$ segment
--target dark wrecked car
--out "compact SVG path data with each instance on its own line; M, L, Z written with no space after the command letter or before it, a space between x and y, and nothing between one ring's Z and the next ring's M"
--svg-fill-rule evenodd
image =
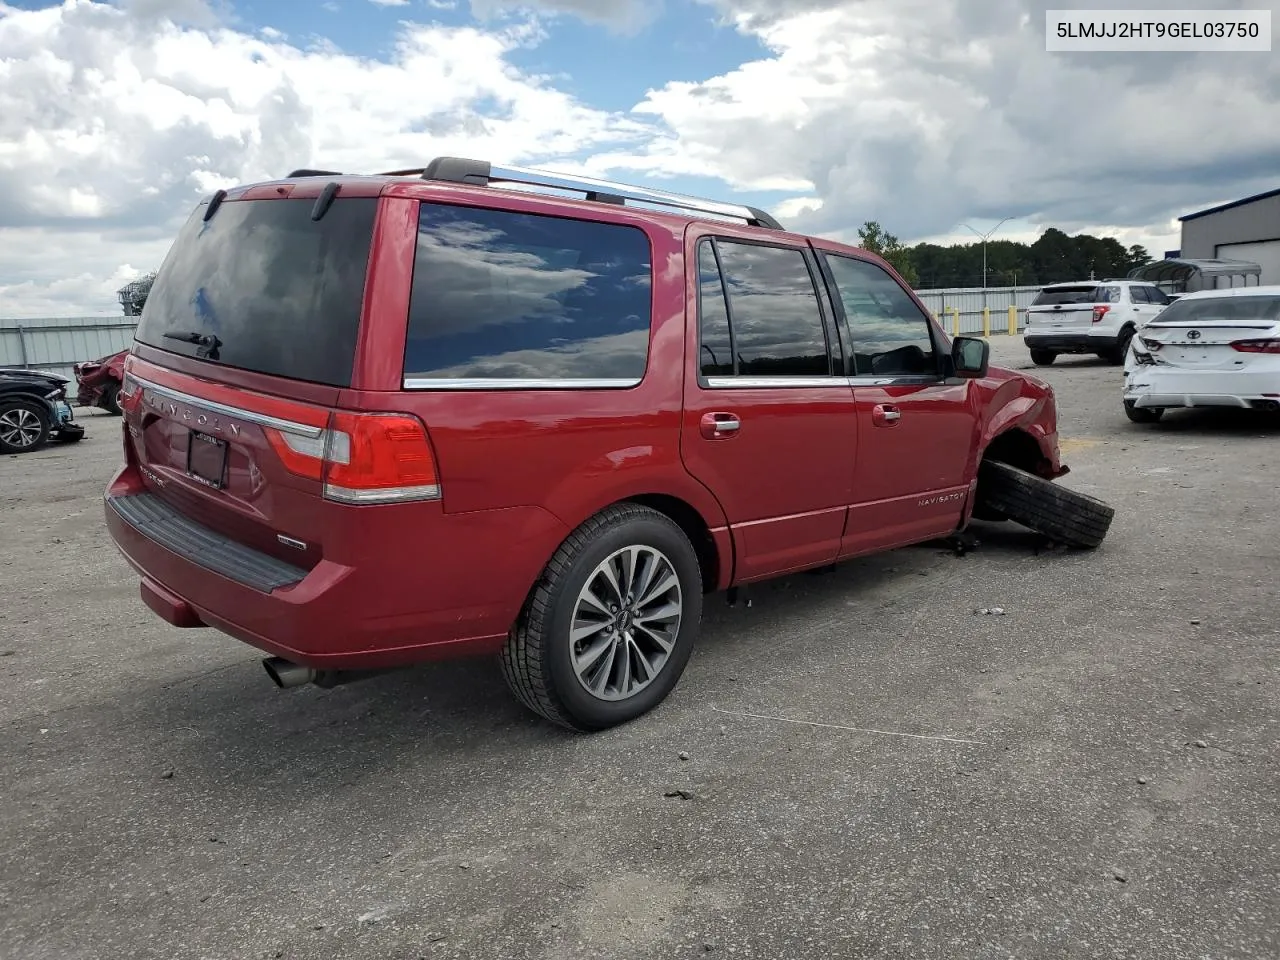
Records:
M49 442L76 442L84 437L84 427L75 422L72 408L67 402L66 386L71 380L60 375L19 368L0 367L0 454L16 454L37 450Z
M77 403L81 406L100 408L117 416L122 412L118 402L118 395L123 376L123 365L129 353L126 349L96 360L77 363L74 368L78 389Z

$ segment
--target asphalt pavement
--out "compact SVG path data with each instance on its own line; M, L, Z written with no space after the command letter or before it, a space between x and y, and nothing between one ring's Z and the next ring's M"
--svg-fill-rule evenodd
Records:
M1173 414L1156 427L1130 425L1120 408L1120 368L1067 357L1040 374L1058 391L1067 485L1105 499L1118 509L1109 538L1096 552L1060 552L1012 524L974 524L981 546L963 557L935 545L907 549L757 588L751 609L711 599L701 641L682 681L665 705L632 725L589 737L561 732L521 710L489 661L431 665L328 691L274 689L253 650L213 631L176 631L150 614L103 528L100 493L121 456L119 420L85 412L86 441L0 461L0 957L15 960L191 958L617 960L657 958L1150 958L1160 960L1280 957L1280 683L1275 606L1280 530L1275 497L1280 419L1258 415ZM1020 340L994 339L995 357L1014 367L1030 366Z

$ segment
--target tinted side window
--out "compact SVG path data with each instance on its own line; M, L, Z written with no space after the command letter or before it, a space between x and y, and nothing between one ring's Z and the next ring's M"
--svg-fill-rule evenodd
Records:
M1145 287L1149 299L1151 303L1159 305L1167 305L1170 301L1163 291L1156 287L1152 286L1150 287Z
M599 382L603 385L633 385L643 378L647 362L651 314L652 256L647 236L635 227L479 208L423 203L421 207L404 366L406 380L424 381L481 380L503 385L524 381L530 386Z
M827 255L827 260L850 328L856 375L916 376L938 374L938 367L928 318L892 277L876 264L848 257Z
M1145 304L1149 302L1147 288L1140 286L1131 286L1129 289L1131 301L1136 304Z
M714 249L710 240L704 240L699 245L699 293L700 369L703 376L707 377L732 375L734 371L733 344L722 281Z
M832 372L821 308L806 259L801 250L717 240L716 245L728 298L738 376L825 376Z

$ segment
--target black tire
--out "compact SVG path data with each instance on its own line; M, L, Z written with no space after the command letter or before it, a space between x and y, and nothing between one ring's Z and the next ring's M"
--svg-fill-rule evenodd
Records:
M1146 407L1140 408L1135 406L1133 401L1125 400L1124 405L1125 415L1132 422L1140 424L1152 424L1158 422L1165 412L1165 408L1153 407Z
M1115 347L1102 357L1113 365L1122 365L1125 361L1134 333L1133 328L1125 328L1120 334Z
M1105 538L1114 516L1114 509L1101 501L1007 464L987 460L980 467L978 497L987 508L1006 514L1012 520L1070 547L1089 549L1098 547Z
M1057 353L1051 350L1031 349L1030 356L1033 363L1038 366L1048 366L1053 364L1057 357Z
M61 428L55 436L55 442L62 444L69 444L81 441L85 435L84 427L77 424Z
M100 408L113 415L121 415L122 411L118 401L119 385L113 383L104 388L99 404Z
M502 670L510 689L525 706L552 722L579 731L598 731L635 719L658 705L674 688L686 666L698 633L703 599L701 571L695 550L682 529L663 513L635 504L618 504L587 520L565 540L543 571L501 653ZM645 547L661 552L677 578L682 612L671 650L646 687L625 699L605 700L590 693L573 669L570 634L580 594L599 567L617 552L631 546Z
M51 429L49 411L35 400L11 399L0 402L0 453L11 454L31 452L42 448L48 441Z

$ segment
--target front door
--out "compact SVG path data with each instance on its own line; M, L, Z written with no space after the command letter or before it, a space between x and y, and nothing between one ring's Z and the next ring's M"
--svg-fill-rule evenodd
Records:
M799 245L763 243L728 226L714 237L689 232L685 258L698 275L696 323L691 323L681 448L685 466L718 498L732 529L735 552L734 582L745 582L833 561L839 552L854 475L857 419L830 311L818 294L818 271L812 251Z
M852 357L851 384L858 417L858 444L850 511L840 553L846 557L953 533L959 524L970 488L973 455L978 443L978 417L969 380L944 381L940 352L947 349L945 337L898 281L878 264L852 256L828 252L820 253L850 340Z

